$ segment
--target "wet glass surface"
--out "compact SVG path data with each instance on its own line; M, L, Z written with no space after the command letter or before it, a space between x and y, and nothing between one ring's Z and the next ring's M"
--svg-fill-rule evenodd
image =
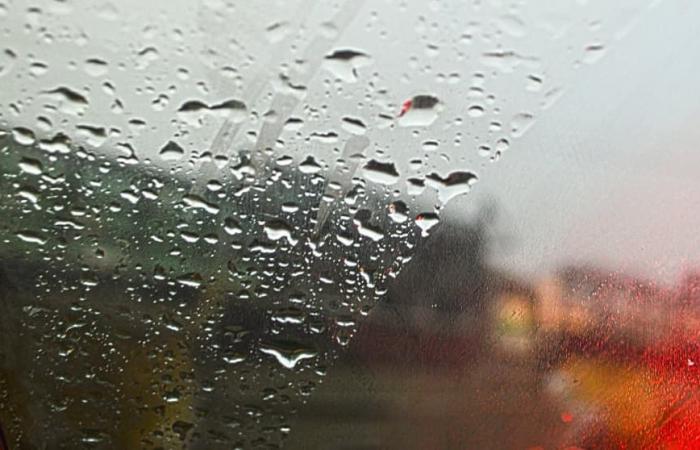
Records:
M150 448L217 449L245 448L434 449L700 448L700 237L700 167L697 88L700 7L684 1L572 1L531 4L519 1L274 1L252 4L222 0L121 2L0 0L0 449Z

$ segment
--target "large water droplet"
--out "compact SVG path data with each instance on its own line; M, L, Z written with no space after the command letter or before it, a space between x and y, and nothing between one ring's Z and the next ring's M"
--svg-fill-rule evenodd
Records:
M260 348L259 348L262 353L273 356L279 364L288 369L293 369L301 360L313 358L317 355L317 351L309 347L302 344L290 341L285 341L279 340L261 344Z
M215 204L208 202L202 198L196 195L188 195L183 198L183 202L185 206L190 208L197 209L201 209L211 214L217 214L220 210L219 206Z
M368 161L363 168L363 175L369 180L380 184L389 185L397 182L399 178L399 174L393 162L381 162L373 159Z
M32 130L22 127L16 127L12 129L12 136L15 141L16 142L21 145L30 146L36 142L36 138L34 133Z
M469 191L471 185L478 180L476 175L470 172L460 171L451 172L445 179L435 172L427 176L426 177L426 184L432 187L438 191L438 195L441 202L446 203L455 196Z
M439 113L442 109L442 105L437 97L430 95L418 95L405 102L400 113L398 122L400 126L409 127L426 127L431 125L438 117Z
M184 274L180 276L176 279L179 284L190 287L197 288L201 286L203 282L203 278L201 274L197 273L187 273L189 274Z
M293 237L293 228L289 224L284 221L278 219L274 219L276 220L267 221L264 227L264 231L269 240L270 239L274 241L285 239L289 244L293 246L297 244L298 240Z
M357 69L369 64L371 60L367 54L360 51L349 49L340 49L334 51L326 56L324 62L323 66L340 80L348 82L356 82L358 76Z
M74 90L64 86L62 86L54 89L45 91L45 94L57 103L57 106L60 111L68 114L80 116L84 114L87 109L89 103L87 97L80 93Z
M184 154L184 149L180 145L173 141L169 141L159 150L159 155L163 160L168 161L173 161L181 159Z
M102 76L106 74L108 70L108 66L107 62L99 58L89 58L84 61L84 71L89 75L94 77L98 77Z
M24 157L19 163L20 169L24 172L31 175L41 175L43 172L43 167L42 163L38 160L32 158Z
M28 230L24 230L16 233L16 236L21 240L25 242L34 244L43 245L47 242L46 238L42 235L34 231Z
M358 135L362 135L366 133L366 127L365 123L361 120L354 117L347 116L342 118L342 127L347 131L353 134Z
M418 215L415 220L416 225L421 229L421 235L426 238L429 234L429 231L439 223L439 217L437 214L430 212L426 212Z

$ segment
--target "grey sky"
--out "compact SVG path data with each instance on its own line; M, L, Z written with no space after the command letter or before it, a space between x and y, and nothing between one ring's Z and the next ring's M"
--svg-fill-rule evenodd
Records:
M553 108L543 114L530 132L497 164L488 169L472 193L449 206L450 215L461 216L489 197L495 198L502 209L499 231L515 237L513 246L494 255L497 263L519 271L540 273L566 262L591 262L614 270L629 271L671 282L686 269L700 265L700 184L697 179L700 166L699 138L700 100L697 78L700 62L694 55L700 54L699 5L692 2L664 2L641 18L628 35L614 46L597 65L580 72L569 90Z

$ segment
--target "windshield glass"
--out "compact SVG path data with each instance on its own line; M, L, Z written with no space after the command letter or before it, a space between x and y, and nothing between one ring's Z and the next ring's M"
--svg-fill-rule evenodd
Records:
M568 0L559 2L363 0L238 2L229 0L168 1L0 0L0 413L0 450L58 448L246 449L250 448L429 449L700 448L700 254L700 193L696 89L699 7L690 2L631 0Z

